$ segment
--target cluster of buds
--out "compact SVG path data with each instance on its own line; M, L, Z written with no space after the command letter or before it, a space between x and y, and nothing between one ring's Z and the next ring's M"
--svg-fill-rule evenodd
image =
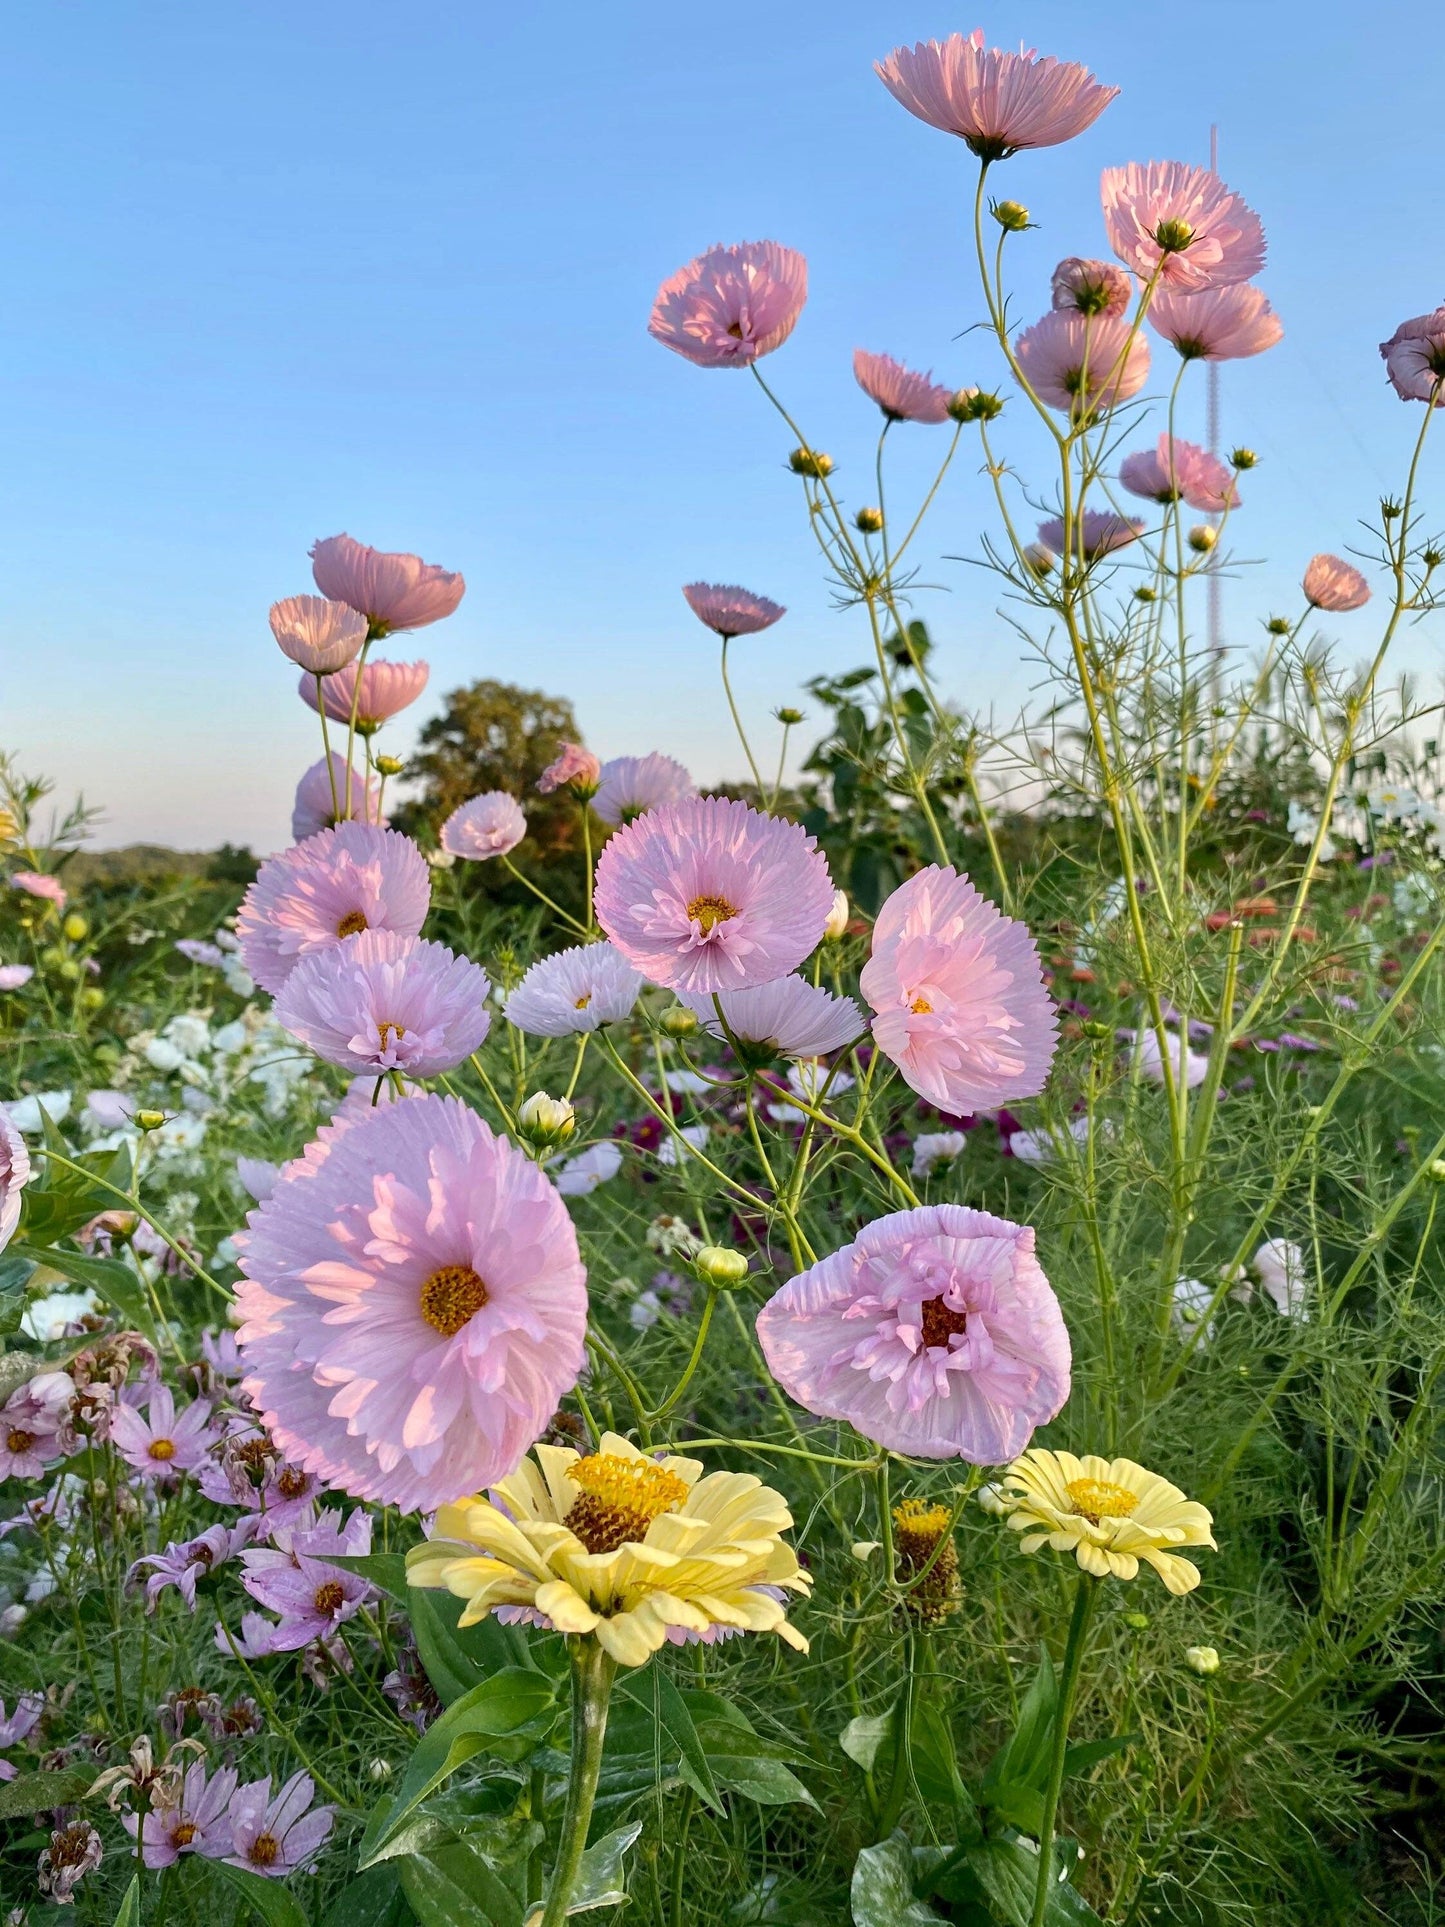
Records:
M788 459L788 464L793 473L811 479L826 479L833 471L835 465L832 458L825 453L800 446L792 451Z

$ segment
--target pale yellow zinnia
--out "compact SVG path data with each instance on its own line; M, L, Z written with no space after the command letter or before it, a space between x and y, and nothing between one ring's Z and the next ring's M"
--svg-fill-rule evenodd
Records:
M1009 1527L1022 1534L1021 1551L1030 1554L1046 1544L1058 1551L1073 1551L1080 1568L1094 1576L1133 1580L1141 1560L1153 1567L1171 1594L1187 1594L1201 1582L1198 1568L1174 1550L1180 1546L1215 1548L1210 1511L1163 1478L1130 1460L1032 1449L1013 1462L1000 1483Z
M807 1593L812 1582L780 1535L794 1524L784 1498L751 1474L705 1471L701 1462L677 1456L649 1457L628 1441L608 1432L593 1455L545 1444L488 1494L441 1507L432 1540L408 1554L408 1579L413 1586L447 1590L466 1602L459 1624L473 1624L501 1607L525 1608L562 1634L591 1634L620 1665L641 1666L674 1630L716 1639L720 1630L772 1631L803 1652L808 1644L786 1620L783 1592Z

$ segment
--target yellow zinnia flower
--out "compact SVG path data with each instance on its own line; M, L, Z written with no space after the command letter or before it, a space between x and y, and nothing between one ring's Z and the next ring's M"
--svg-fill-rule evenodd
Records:
M1212 1516L1204 1506L1187 1499L1180 1489L1131 1460L1030 1449L1009 1467L1001 1482L1001 1497L1008 1505L1007 1525L1022 1534L1021 1551L1031 1554L1046 1543L1057 1551L1073 1551L1081 1569L1097 1577L1135 1578L1140 1559L1153 1566L1171 1594L1186 1594L1201 1582L1197 1566L1173 1552L1176 1546L1201 1546L1217 1549L1211 1532Z
M807 1592L812 1582L780 1535L794 1524L784 1499L752 1475L720 1471L704 1477L701 1462L676 1456L650 1457L622 1437L607 1433L595 1455L543 1444L490 1493L439 1508L434 1539L407 1555L409 1584L448 1591L467 1602L459 1623L469 1626L499 1608L516 1607L563 1634L591 1634L615 1661L640 1666L674 1631L714 1639L727 1630L773 1631L802 1652L808 1644L786 1621L782 1591Z

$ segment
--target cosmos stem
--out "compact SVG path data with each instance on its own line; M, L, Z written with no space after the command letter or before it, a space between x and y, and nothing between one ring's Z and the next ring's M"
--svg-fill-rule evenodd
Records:
M1094 1577L1080 1570L1059 1682L1049 1771L1039 1841L1039 1866L1030 1927L1044 1927L1054 1875L1052 1850L1071 1719L1098 1583Z
M569 1638L572 1689L570 1761L566 1802L557 1858L540 1927L562 1927L572 1897L586 1843L600 1772L610 1696L617 1664L590 1635L574 1635Z

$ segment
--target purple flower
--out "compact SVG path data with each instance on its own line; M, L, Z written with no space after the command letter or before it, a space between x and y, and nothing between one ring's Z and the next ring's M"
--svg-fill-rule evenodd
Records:
M208 1400L195 1399L178 1415L170 1388L157 1383L150 1391L145 1419L137 1408L118 1403L110 1418L110 1438L124 1459L146 1479L169 1482L180 1472L192 1470L202 1462L209 1446L206 1434L213 1411Z
M381 1074L395 1069L413 1077L430 1077L454 1068L481 1045L490 1027L489 980L481 967L443 945L391 931L369 929L345 943L304 957L289 975L274 1005L278 1021L325 1060L353 1073Z
M25 1738L37 1724L45 1705L44 1695L37 1692L20 1695L16 1703L14 1712L7 1717L4 1700L0 1700L0 1747L8 1747ZM17 1768L7 1760L0 1760L0 1784L16 1777Z
M286 1782L272 1800L270 1777L240 1788L233 1797L230 1810L233 1851L225 1857L228 1863L272 1878L283 1878L312 1859L327 1839L333 1824L333 1810L326 1806L309 1811L314 1794L313 1781L302 1771Z
M145 1567L153 1568L145 1584L147 1612L155 1609L161 1593L169 1586L175 1585L190 1612L196 1610L196 1590L200 1579L236 1555L250 1540L249 1521L239 1526L213 1525L194 1538L169 1544L162 1553L142 1557L133 1563L127 1575L128 1582L134 1584Z
M211 1859L227 1858L232 1852L232 1808L236 1792L237 1773L233 1768L223 1767L208 1782L205 1763L198 1759L187 1768L176 1804L154 1808L141 1817L129 1812L123 1816L123 1825L134 1840L139 1825L142 1861L148 1869L169 1867L187 1852Z
M258 1570L248 1570L241 1583L261 1605L281 1615L280 1623L271 1630L272 1652L296 1651L318 1639L325 1639L359 1611L374 1594L370 1584L356 1574L302 1553L297 1555L294 1566L290 1560ZM246 1555L247 1563L258 1555L253 1553Z
M75 1390L72 1379L63 1371L42 1372L16 1389L0 1409L0 1478L41 1478L48 1465L64 1457L73 1441L70 1425L70 1404Z

